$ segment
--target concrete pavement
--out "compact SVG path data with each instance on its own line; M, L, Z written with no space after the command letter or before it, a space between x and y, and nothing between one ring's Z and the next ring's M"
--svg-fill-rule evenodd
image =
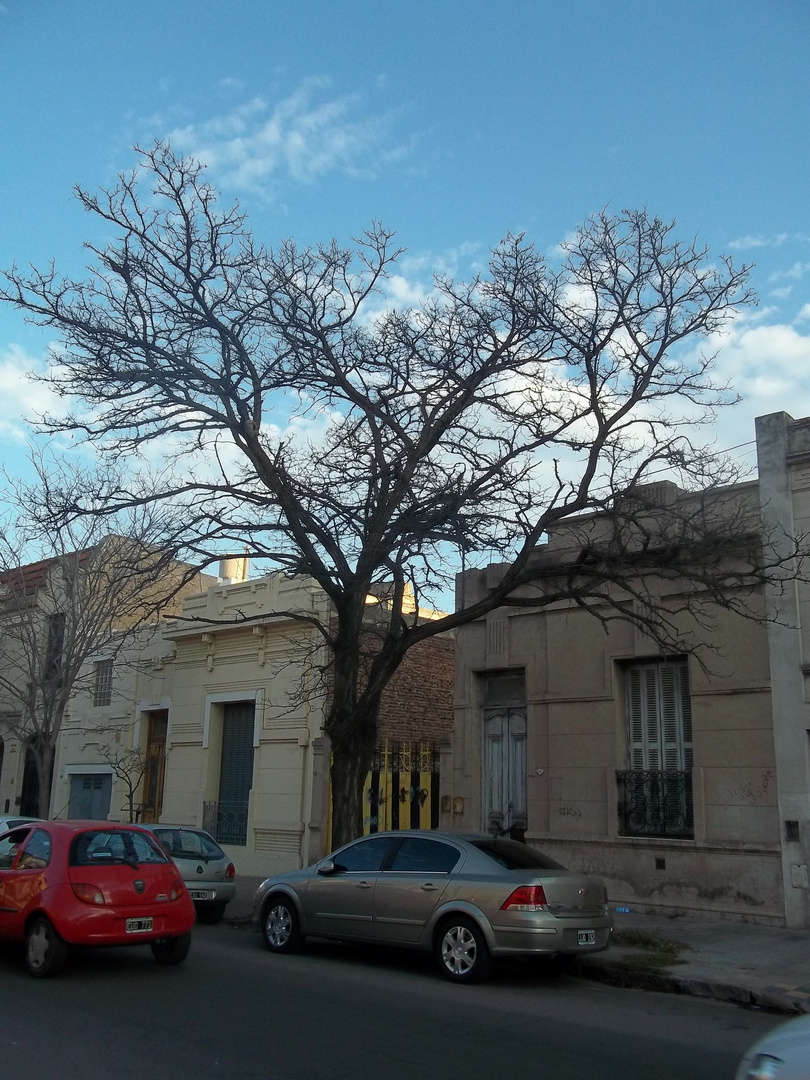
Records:
M671 918L620 910L614 913L615 942L608 951L580 959L574 973L614 985L712 998L789 1013L810 1012L810 931L788 930L776 927L726 921L700 921L683 917ZM253 897L261 878L236 876L237 892L225 915L228 920L246 921L251 915Z

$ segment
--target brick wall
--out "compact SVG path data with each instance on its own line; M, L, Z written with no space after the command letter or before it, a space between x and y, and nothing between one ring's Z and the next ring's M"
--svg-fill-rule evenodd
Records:
M383 695L380 716L380 738L398 741L433 741L450 734L453 728L454 658L454 639L448 635L425 640L410 650Z

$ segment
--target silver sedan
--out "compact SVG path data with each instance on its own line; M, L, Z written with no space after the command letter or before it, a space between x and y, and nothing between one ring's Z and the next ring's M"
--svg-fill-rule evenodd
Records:
M457 982L475 982L486 976L491 958L523 955L572 956L606 950L612 931L605 886L600 879L568 871L536 848L508 839L414 830L373 834L345 846L311 867L266 879L255 894L252 919L260 926L266 948L275 953L298 951L306 935L433 951L442 975Z
M196 827L158 824L143 824L139 827L150 830L161 843L177 866L194 902L198 921L207 924L214 924L222 919L227 905L235 895L235 872L233 863L208 832Z

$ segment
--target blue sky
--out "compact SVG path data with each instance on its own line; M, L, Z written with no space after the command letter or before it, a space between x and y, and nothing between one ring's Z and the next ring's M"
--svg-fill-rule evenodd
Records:
M85 261L81 241L104 238L71 197L72 185L108 186L135 162L132 145L170 137L177 148L207 161L212 182L243 203L256 235L269 245L288 235L301 242L350 239L376 218L393 229L407 250L399 297L418 296L438 267L465 277L508 230L522 231L549 252L589 215L603 208L645 207L663 218L676 218L683 238L697 235L713 252L756 263L752 278L761 302L718 341L718 366L744 396L742 405L724 415L715 430L722 447L751 443L754 415L784 409L797 416L810 415L810 108L810 4L805 0L558 0L497 0L399 0L228 0L4 0L0 5L0 136L0 265L55 262L64 273L80 274ZM24 457L23 415L35 415L47 401L20 373L41 368L49 337L8 307L0 308L0 454L12 473Z

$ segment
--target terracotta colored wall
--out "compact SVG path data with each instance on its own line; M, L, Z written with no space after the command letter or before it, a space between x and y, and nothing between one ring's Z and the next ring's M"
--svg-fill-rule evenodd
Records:
M448 637L438 637L424 641L410 650L384 694L381 711L380 738L401 741L433 741L452 733L453 726L454 659L454 640Z

